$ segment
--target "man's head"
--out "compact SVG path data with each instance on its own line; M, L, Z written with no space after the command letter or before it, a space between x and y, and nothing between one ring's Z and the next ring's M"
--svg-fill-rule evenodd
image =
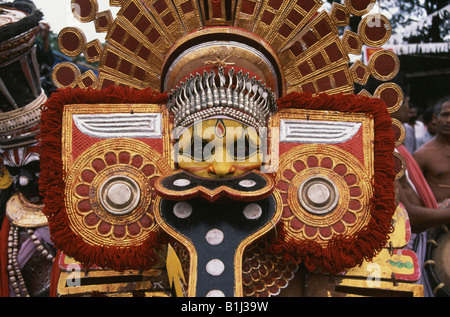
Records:
M410 96L405 96L404 100L403 100L402 104L397 111L393 112L391 115L391 117L396 119L400 121L402 123L407 123L409 120L410 116L409 97Z
M414 124L418 118L420 113L420 109L417 107L411 104L409 104L409 123Z
M197 122L182 133L175 147L175 154L179 167L200 177L213 178L226 178L240 175L248 171L259 168L262 164L262 141L255 128L246 125L238 121L225 118L212 118Z
M435 108L435 112L434 113L437 119L437 124L436 131L437 129L437 134L443 136L447 138L450 138L450 96L446 96L448 97L445 97L439 101Z

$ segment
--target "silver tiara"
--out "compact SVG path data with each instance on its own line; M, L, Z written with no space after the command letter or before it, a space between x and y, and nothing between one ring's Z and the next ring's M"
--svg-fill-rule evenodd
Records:
M226 77L224 67L219 67L217 75L214 69L207 73L206 69L202 75L198 74L192 75L169 93L169 108L174 114L174 123L175 127L188 127L196 121L210 117L220 115L228 116L234 118L254 127L265 127L267 122L267 117L270 112L276 112L276 106L275 98L271 90L261 80L257 80L256 77L250 78L249 73L243 74L242 69L235 74L234 68L230 68Z

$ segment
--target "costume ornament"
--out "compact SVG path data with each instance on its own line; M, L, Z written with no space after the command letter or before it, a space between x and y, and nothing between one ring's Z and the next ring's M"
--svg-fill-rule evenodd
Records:
M375 1L346 0L344 4L334 3L327 13L319 0L281 1L256 1L132 0L110 1L111 10L99 12L96 1L72 0L70 4L77 20L94 24L97 31L106 33L106 43L87 42L81 30L71 27L64 28L57 37L61 50L70 57L83 53L88 62L98 62L98 72L88 71L82 74L76 64L62 62L53 69L53 81L60 88L46 103L42 110L41 145L41 187L52 238L59 251L54 271L54 296L76 295L215 296L270 296L302 293L307 296L357 294L368 287L370 294L386 294L390 292L420 296L422 289L413 283L419 275L416 254L405 249L410 233L407 213L396 201L394 181L404 170L401 158L393 152L402 133L401 126L394 126L388 114L398 108L403 98L401 89L389 81L398 73L399 61L395 54L381 48L391 35L391 25L384 16L370 13ZM372 97L366 90L355 95L355 84L364 85L370 76L383 82ZM359 55L363 45L379 48L366 65L360 61L350 62L350 55ZM345 29L351 16L362 17L357 33ZM80 267L75 284L70 285L74 266ZM89 278L94 275L105 283L90 284ZM376 270L375 286L366 284ZM301 286L297 284L296 275L303 278Z

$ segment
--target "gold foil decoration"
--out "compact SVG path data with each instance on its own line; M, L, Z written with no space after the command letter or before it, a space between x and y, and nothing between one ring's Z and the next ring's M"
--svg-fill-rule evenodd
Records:
M295 86L308 81L309 78L314 78L319 74L326 71L331 72L329 71L342 65L347 65L349 58L338 36L334 36L325 38L319 42L316 50L310 49L296 58L295 62L288 65L285 68L286 79L289 84Z
M71 0L71 7L73 15L77 20L83 23L86 23L92 21L95 17L98 11L98 1L96 0L82 0L84 1L76 0ZM87 12L86 11L89 13L85 15L82 14ZM88 5L89 6L89 10L86 10ZM81 4L77 3L80 2Z
M90 244L101 246L133 246L141 244L147 239L149 234L157 229L152 212L153 196L154 189L151 185L150 179L166 173L170 170L169 166L161 159L161 155L144 143L133 139L111 138L97 143L84 152L74 161L66 178L65 201L68 218L73 231ZM126 212L118 212L110 206L115 202L119 205L118 209L122 211L129 202L117 201L117 191L123 191L124 189L128 191L128 201L136 203L134 207ZM128 161L121 161L120 156L124 154L129 157ZM134 157L142 161L139 167L134 162ZM116 163L109 163L109 157L115 158ZM105 167L101 169L94 166L95 162ZM112 190L115 184L117 190Z
M77 65L70 62L63 62L54 66L52 73L52 81L55 86L59 88L75 88L78 83L78 79L81 74L81 72Z
M72 258L62 253L58 259L58 267L61 271L58 279L55 284L56 288L57 296L64 297L91 297L95 294L100 296L111 297L134 297L138 294L145 297L171 297L172 292L169 286L166 272L161 265L156 265L150 269L144 271L132 270L127 270L120 272L94 266L88 268L83 266Z
M395 83L389 82L388 83L384 83L377 87L374 93L373 97L382 99L386 104L389 113L393 113L399 110L404 101L404 95L402 90L400 86ZM389 100L384 96L390 92L391 94ZM394 97L393 99L392 101L392 97Z
M149 12L139 0L123 0L122 6L118 13L114 23L121 23L130 33L139 37L149 45L152 47L152 51L163 57L173 43L171 41L158 25Z
M344 2L346 7L350 13L356 16L361 16L369 12L374 7L376 0L363 1L359 0L345 0Z
M47 218L42 212L44 205L42 204L35 204L30 202L19 192L17 192L9 199L6 205L6 214L11 223L20 227L28 228L32 228L46 226L48 223Z
M177 13L183 24L184 28L187 33L192 32L199 29L203 27L203 22L202 20L197 0L174 0L172 1L176 9Z
M363 18L358 27L358 32L364 44L371 47L380 47L386 43L389 39L391 37L392 29L391 25L388 19L384 15L378 14L369 14Z
M236 27L245 29L249 31L253 31L255 21L260 9L262 5L262 1L256 0L238 0L237 2L234 22L234 26Z
M280 190L280 193L285 194L287 202L283 205L291 210L292 215L284 214L282 220L286 229L288 240L313 240L325 246L334 235L353 235L368 223L370 216L368 205L369 200L372 195L371 183L366 171L361 164L357 164L358 160L348 153L332 146L310 145L302 145L294 148L280 157L280 170L275 181L289 184L287 191ZM315 214L307 210L304 206L299 196L303 194L301 185L310 179L318 176L327 178L330 183L334 184L336 188L329 191L338 194L338 201L333 209L323 214ZM347 170L345 175L339 175L334 169L339 166L345 166ZM297 162L301 162L307 167L299 173L293 165ZM319 166L309 166L307 160L313 156L319 162ZM325 159L331 161L331 166L326 168L320 166L320 162ZM286 171L297 174L292 179L288 179L284 176ZM304 223L301 228L295 229L292 224L297 221ZM352 185L348 185L344 179L351 177L356 180ZM310 227L316 233L308 233L306 227Z
M308 23L294 38L291 42L290 47L285 49L279 53L279 57L283 64L284 65L288 65L294 62L299 54L303 53L307 50L312 50L319 51L321 43L326 43L323 39L333 35L338 35L338 29L326 12L321 12ZM328 29L328 32L319 31L320 27Z
M370 71L368 67L360 60L356 60L352 65L350 68L350 71L352 75L353 81L361 85L365 85L367 82L370 76Z
M282 50L289 42L309 21L313 17L317 10L322 4L322 0L313 0L309 1L293 1L289 3L282 15L278 16L279 20L277 22L277 18L273 19L278 23L277 27L270 32L266 34L266 41L278 51ZM273 3L277 3L275 0Z
M156 89L160 86L159 76L154 71L151 64L145 64L135 59L131 56L115 48L111 45L107 44L99 64L99 69L119 78L122 81L129 82L133 82L135 87L150 87Z
M146 6L163 31L166 36L170 38L173 43L177 41L181 37L184 35L184 27L180 20L179 20L177 12L173 6L171 0L145 0L144 2Z

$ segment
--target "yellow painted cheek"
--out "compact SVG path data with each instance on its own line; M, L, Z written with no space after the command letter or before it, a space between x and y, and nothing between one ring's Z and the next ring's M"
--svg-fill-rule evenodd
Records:
M185 157L185 160L179 162L178 164L180 168L190 172L194 174L205 173L207 173L209 166L211 165L210 162L198 162L192 161L194 160L188 161Z
M180 144L186 149L190 149L191 145L191 137L195 134L197 138L201 139L207 142L208 146L204 148L205 155L209 153L212 147L214 150L212 155L205 158L205 161L199 162L194 160L192 156L186 155L181 155L177 153L178 165L180 168L201 177L214 178L221 178L237 176L252 170L257 169L262 165L261 159L257 153L243 161L236 159L229 154L226 147L234 143L236 139L242 138L244 129L241 123L231 120L223 120L223 124L214 119L203 121L201 127L196 129L190 128L187 132ZM260 141L255 131L250 131L249 134L252 144L259 144ZM218 131L223 134L217 134Z
M214 161L210 166L209 168L209 172L211 176L212 177L216 177L218 178L235 176L235 168L233 163L229 162L218 162Z

